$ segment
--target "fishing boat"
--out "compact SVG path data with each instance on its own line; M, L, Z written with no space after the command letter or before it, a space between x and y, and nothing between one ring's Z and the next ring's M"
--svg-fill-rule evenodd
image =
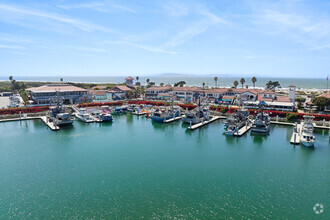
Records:
M101 109L97 109L95 110L91 110L89 113L91 117L92 118L97 122L108 122L113 120L112 115L107 111L103 111L102 109L100 110Z
M152 121L159 122L165 122L167 120L180 116L181 113L180 108L179 106L172 106L172 107L168 109L169 108L158 108L151 113L151 115Z
M259 107L261 111L262 112L258 113L252 125L251 130L253 132L259 133L268 134L270 129L270 117L268 113L263 112L263 109L266 104L264 101L262 101L259 103Z
M247 125L250 123L249 118L248 119L249 114L248 110L244 109L239 109L238 111L226 120L225 129L225 135L233 135L238 132L238 130Z
M299 127L298 128L298 133L300 136L300 143L305 146L310 147L314 146L316 140L314 135L313 134L314 127L313 124L313 120L314 116L305 115L304 118L303 122L301 122Z
M74 119L70 113L65 112L65 109L63 105L63 100L60 98L58 92L56 98L53 98L51 102L55 104L55 106L51 106L49 109L49 113L47 115L49 121L59 126L70 125L74 124L73 123Z
M90 115L87 111L86 108L80 108L78 113L76 113L76 117L80 120L87 123L95 122L95 121Z
M186 112L182 118L182 121L185 123L192 124L196 124L200 123L204 121L208 121L210 118L210 111L208 106L201 106L200 101L199 99L199 106L194 109L190 111Z
M252 132L265 133L269 133L270 128L270 118L268 114L261 111L261 113L258 113L255 119L253 124L252 125L251 130Z

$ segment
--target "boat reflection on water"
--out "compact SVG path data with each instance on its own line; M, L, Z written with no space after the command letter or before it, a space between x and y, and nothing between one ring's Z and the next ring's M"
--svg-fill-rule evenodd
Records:
M267 140L268 136L268 134L266 133L257 133L251 132L250 134L252 138L253 143L260 145Z

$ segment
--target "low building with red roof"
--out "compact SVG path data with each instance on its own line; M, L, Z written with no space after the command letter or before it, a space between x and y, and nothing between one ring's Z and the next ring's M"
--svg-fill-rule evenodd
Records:
M70 84L49 84L38 87L34 87L26 89L26 90L29 94L30 98L33 102L34 104L41 105L48 105L53 103L57 100L54 99L60 98L65 103L71 104L80 102L85 101L89 101L91 100L91 96L89 95L87 90L79 87L74 86Z

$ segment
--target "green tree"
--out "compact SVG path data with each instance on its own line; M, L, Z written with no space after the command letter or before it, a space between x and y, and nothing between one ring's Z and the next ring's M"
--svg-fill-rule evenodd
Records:
M22 97L23 101L24 101L24 105L26 106L28 101L28 94L26 90L25 89L21 89L19 92L21 97Z
M243 79L242 77L240 80L241 85L242 83L242 88L243 88L245 81L244 77Z
M215 85L216 89L217 87L217 85L218 77L214 77Z
M246 89L248 89L248 87L250 86L246 85Z
M238 84L239 84L237 80L236 79L233 83L234 87L237 88Z
M187 83L184 81L180 81L176 83L175 82L174 87L178 87L178 86L182 87Z
M160 83L160 86L163 87L164 85L164 83Z
M256 77L252 77L251 82L252 80L253 86L255 89L255 84L257 80L257 78Z
M9 76L9 80L12 81L13 80L13 76Z
M141 85L141 83L140 82L136 82L135 85L140 87Z
M60 78L60 82L63 83L63 78Z
M203 89L204 91L205 88L205 82L202 83Z
M139 76L136 76L137 83L139 80Z
M145 96L145 92L146 94L145 89L146 88L142 87L141 86L140 93L142 96L143 99Z
M324 96L320 96L316 98L312 101L313 103L313 104L317 106L319 110L324 110L325 107L330 105L330 98L322 97Z
M276 88L281 88L280 83L277 81L271 82L273 81L269 81L266 85L266 89L269 90L275 91Z
M130 100L133 96L134 92L131 90L129 91L128 92L128 97Z
M287 113L286 116L287 120L292 121L290 120L295 120L299 118L299 115L296 113Z
M147 84L149 84L150 80L148 77L146 80Z
M306 98L302 97L296 97L295 100L298 104L298 106L296 107L301 108L302 106L302 102L303 104L306 100Z

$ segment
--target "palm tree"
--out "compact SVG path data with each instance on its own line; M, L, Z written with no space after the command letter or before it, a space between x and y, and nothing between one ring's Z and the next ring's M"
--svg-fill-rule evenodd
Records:
M12 81L13 80L13 76L9 76L9 80Z
M136 76L136 79L138 83L139 77L140 76Z
M60 78L60 80L63 84L63 78Z
M236 79L233 83L233 84L235 87L236 89L238 85L239 84L237 80Z
M240 80L241 85L242 83L242 89L245 82L245 80L246 79L242 78Z
M160 83L160 86L163 87L164 85L164 83Z
M150 80L148 77L146 80L147 84L149 84Z
M203 87L203 91L204 90L205 84L205 82L202 83Z
M144 98L145 92L145 88L143 86L140 90L140 95L141 93L143 100Z
M218 77L214 77L215 85L216 89L217 87L217 85Z
M253 87L255 88L255 83L257 80L257 78L256 77L252 77L252 79L251 79L253 83Z

